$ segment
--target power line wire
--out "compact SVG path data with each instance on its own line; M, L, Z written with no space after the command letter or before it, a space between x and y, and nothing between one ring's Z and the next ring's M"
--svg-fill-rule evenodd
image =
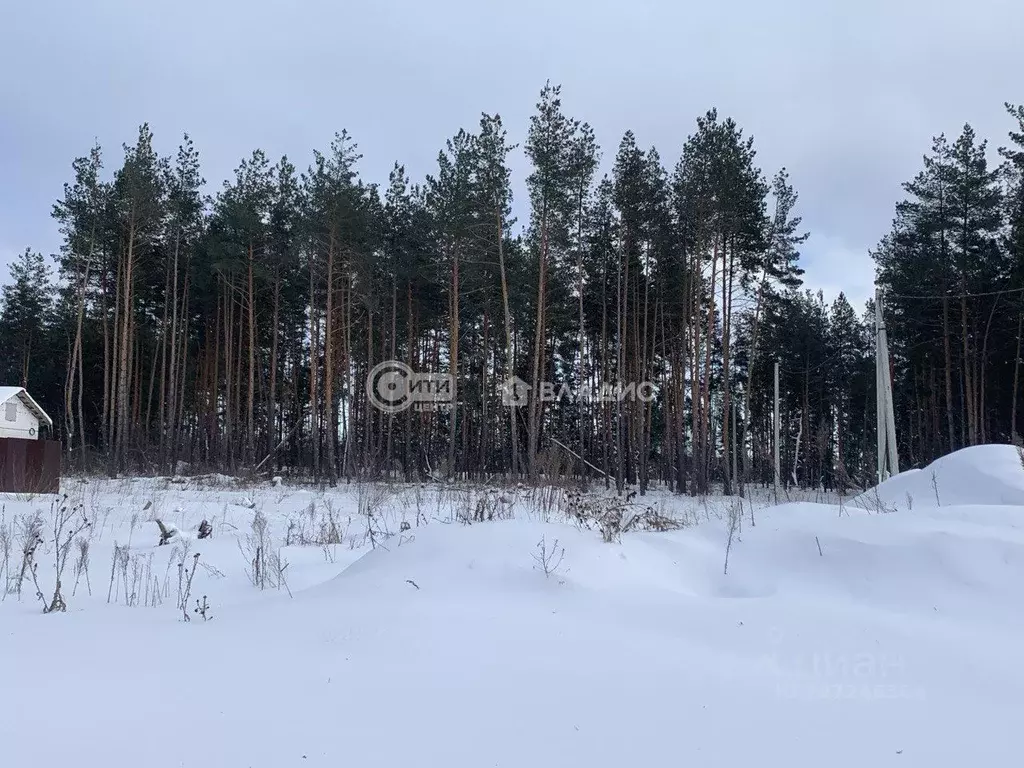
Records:
M1024 287L1011 288L995 291L971 293L952 294L952 293L932 295L917 295L899 294L883 292L883 298L915 299L918 300L934 300L968 298L996 296L1011 293L1018 293L1024 291Z

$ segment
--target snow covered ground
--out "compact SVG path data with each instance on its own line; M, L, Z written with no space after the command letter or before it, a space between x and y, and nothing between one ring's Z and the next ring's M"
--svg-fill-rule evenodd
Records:
M1015 449L1003 446L964 450L843 504L743 505L725 499L692 500L659 493L644 502L688 525L680 531L627 533L610 545L596 531L568 523L566 494L556 490L477 491L430 486L352 486L331 491L283 487L237 488L229 479L65 482L70 513L78 503L92 523L79 537L88 543L88 570L79 567L84 546L72 541L62 583L67 612L43 614L55 587L51 497L0 497L0 595L0 765L98 768L357 766L529 767L564 766L1013 766L1021 761L1017 731L1024 694L1024 469ZM38 510L45 525L35 557L42 602L29 573L16 594L28 522ZM187 623L177 605L194 565ZM182 531L160 547L157 518ZM214 527L213 538L198 540L195 532L204 518ZM485 522L469 522L483 497ZM206 597L208 621L193 610ZM261 545L260 577L252 564Z

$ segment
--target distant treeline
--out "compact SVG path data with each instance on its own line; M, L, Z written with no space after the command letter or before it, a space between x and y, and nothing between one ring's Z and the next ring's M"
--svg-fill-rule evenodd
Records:
M328 481L379 476L456 478L581 476L645 490L652 481L697 494L719 483L730 493L772 478L773 364L781 360L783 474L793 483L844 488L869 481L875 466L873 330L870 307L854 310L842 295L830 305L801 287L798 199L784 168L767 177L758 168L752 139L713 110L699 118L671 169L627 132L618 145L611 174L597 179L600 151L590 125L564 115L557 85L544 87L521 148L511 144L500 116L484 114L473 131L459 130L439 153L435 173L414 184L397 163L385 189L359 179L357 145L343 132L301 172L286 157L273 162L256 149L213 199L204 196L199 154L186 135L175 157L160 157L147 124L107 175L99 146L73 162L71 178L52 211L65 240L53 274L45 258L28 250L13 267L0 312L0 379L25 386L53 413L70 465L112 472L175 472L181 461L197 469L294 471ZM970 126L952 145L939 137L875 255L889 323L901 460L917 464L964 445L1011 438L1017 423L1024 245L1024 111L1006 105L1015 125L1002 167L990 168ZM456 376L454 408L388 413L370 405L365 382L373 366L388 360ZM576 392L651 382L655 398L529 400L515 409L502 402L504 384L514 375L537 392L543 381ZM513 221L509 155L523 150L530 161L528 222Z

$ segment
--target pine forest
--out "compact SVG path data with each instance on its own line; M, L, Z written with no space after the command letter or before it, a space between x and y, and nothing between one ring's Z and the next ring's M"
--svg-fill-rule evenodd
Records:
M340 131L329 145L300 160L252 151L210 197L199 150L186 135L171 156L160 155L148 124L118 153L96 146L73 161L51 212L64 244L53 259L28 249L14 264L0 304L0 383L25 386L53 417L68 469L114 474L201 471L286 474L332 484L360 479L522 481L569 477L642 493L655 485L690 494L743 494L746 486L773 482L775 365L779 364L781 468L785 484L847 491L873 485L876 464L874 306L853 306L842 293L832 302L803 285L799 251L810 235L801 224L798 192L785 168L759 168L754 139L732 120L711 109L666 157L628 132L612 147L602 147L589 124L564 112L559 86L547 84L527 125L507 126L496 113L450 136L428 176L412 180L397 162L385 186L361 179L357 138ZM1024 323L1024 107L1006 104L1007 132L990 145L966 124L958 137L936 136L872 254L887 325L901 469L919 466L963 446L1018 440L1021 334ZM372 406L365 385L373 366L388 360L455 376L453 407L389 413ZM521 408L502 403L502 387L512 377L583 394L611 384L650 382L652 398L532 398ZM510 161L518 153L528 161L527 198L514 200Z

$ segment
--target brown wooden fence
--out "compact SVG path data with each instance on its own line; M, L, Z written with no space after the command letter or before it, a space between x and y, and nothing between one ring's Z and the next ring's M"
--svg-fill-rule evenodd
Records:
M61 445L60 441L13 438L0 438L0 492L17 493L58 493L61 475Z

